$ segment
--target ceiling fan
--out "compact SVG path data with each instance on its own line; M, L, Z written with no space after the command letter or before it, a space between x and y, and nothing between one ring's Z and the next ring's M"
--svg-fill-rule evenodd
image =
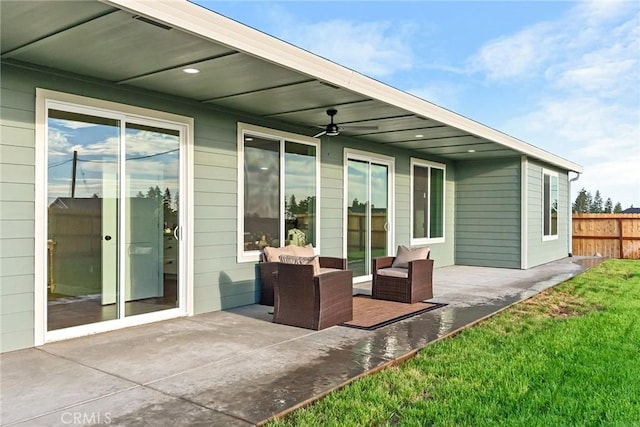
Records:
M340 131L352 129L356 130L376 130L378 126L344 126L334 123L334 117L338 113L337 109L333 108L326 109L326 113L330 118L330 123L324 126L322 131L315 135L314 134L314 139L324 135L331 136L336 136L340 134Z

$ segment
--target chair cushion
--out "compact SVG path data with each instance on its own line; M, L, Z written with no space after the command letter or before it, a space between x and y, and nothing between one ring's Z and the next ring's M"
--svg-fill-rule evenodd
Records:
M382 276L394 277L401 278L408 278L408 269L406 268L399 268L389 267L391 268L386 268L377 270L377 275Z
M312 265L313 267L314 276L320 274L320 268L319 261L317 256L307 257L303 257L292 255L280 255L279 260L280 262L289 264L306 265Z
M317 275L321 275L326 273L338 271L342 271L344 270L334 268L322 267L320 267L319 271L317 274Z
M413 248L402 245L398 246L398 247L396 256L392 264L392 267L397 268L408 268L409 262L417 260L426 259L430 252L430 247L417 247Z

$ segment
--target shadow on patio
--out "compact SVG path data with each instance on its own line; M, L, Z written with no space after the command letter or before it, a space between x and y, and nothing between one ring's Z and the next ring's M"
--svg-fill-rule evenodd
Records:
M303 405L355 379L406 358L433 341L449 335L540 291L564 281L599 263L601 259L575 257L562 260L527 270L518 270L455 266L436 269L434 273L434 300L449 305L373 331L361 330L338 326L319 331L313 331L271 323L270 307L257 305L172 320L45 345L38 348L18 351L1 355L1 425L39 426L104 424L129 426L146 425L225 425L245 426L258 424ZM354 293L370 293L368 284L354 285Z

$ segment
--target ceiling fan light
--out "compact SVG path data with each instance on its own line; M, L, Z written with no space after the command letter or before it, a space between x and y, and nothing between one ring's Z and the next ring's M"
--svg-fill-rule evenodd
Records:
M334 124L331 124L327 126L326 131L326 135L331 136L335 136L339 135L339 130L338 126Z

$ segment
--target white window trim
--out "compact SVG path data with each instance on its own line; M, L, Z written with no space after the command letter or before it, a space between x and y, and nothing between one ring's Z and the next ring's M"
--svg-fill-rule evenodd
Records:
M38 346L48 342L113 330L135 325L154 322L185 315L190 316L194 314L193 259L193 187L194 178L192 166L194 155L194 141L193 136L194 118L108 101L44 89L36 88L35 145L35 268L34 272L35 286L34 311L34 345ZM184 229L181 234L186 240L180 259L184 284L181 288L183 295L179 308L150 313L143 315L85 325L47 332L47 294L46 273L47 257L47 220L47 121L49 104L67 108L71 111L81 111L104 116L128 117L136 121L150 121L174 126L183 132L184 146L182 163L183 173L181 187L181 209L184 213Z
M556 178L558 182L558 205L557 209L558 215L558 222L560 217L559 213L560 211L560 194L559 187L560 185L558 172L543 168L541 177L542 197L541 203L542 219L541 223L542 233L542 241L551 241L559 239L559 222L558 225L558 229L555 235L545 235L545 226L544 226L546 211L545 213L544 201L545 197L544 180L545 175Z
M521 210L522 214L521 219L521 269L528 269L528 264L529 235L528 231L529 219L528 205L529 201L529 177L528 173L529 169L529 162L527 157L523 155L521 158L521 187L520 191L521 197Z
M320 165L321 149L319 139L241 122L237 122L237 156L238 160L237 171L237 209L237 235L236 239L237 249L237 262L242 263L259 261L261 251L257 250L249 251L244 251L244 138L246 134L280 141L283 154L285 141L300 143L316 147L316 206L315 231L316 239L314 250L316 254L320 254L321 233L320 235L321 210ZM284 194L285 179L280 179L280 193ZM284 219L284 206L280 199L280 217ZM280 172L284 169L284 157L281 153L280 162Z
M410 161L410 242L412 246L416 246L440 243L445 243L446 239L446 164L415 158L411 158ZM414 166L433 168L435 168L443 170L443 236L435 238L427 238L423 237L417 238L413 236L414 212L414 202L413 198L414 184ZM430 193L430 187L428 197L429 202L429 207L431 202Z

